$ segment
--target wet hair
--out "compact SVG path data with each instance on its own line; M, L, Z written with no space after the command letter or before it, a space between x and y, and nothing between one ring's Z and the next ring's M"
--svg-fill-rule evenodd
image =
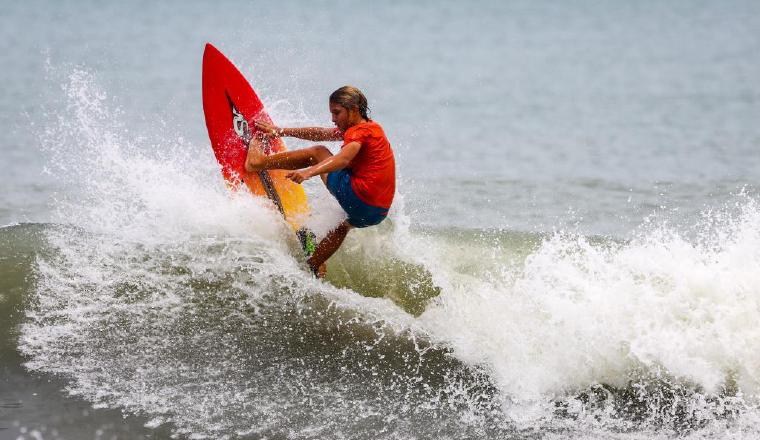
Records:
M336 90L330 95L329 101L342 106L348 109L353 108L357 108L363 119L370 120L368 113L370 111L367 100L363 93L358 88L346 85Z

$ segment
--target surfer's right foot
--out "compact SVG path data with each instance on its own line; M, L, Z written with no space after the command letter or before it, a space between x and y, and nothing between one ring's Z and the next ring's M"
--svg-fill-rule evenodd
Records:
M326 263L322 263L319 267L315 268L315 267L310 266L310 268L315 276L319 279L324 279L326 275L327 269Z

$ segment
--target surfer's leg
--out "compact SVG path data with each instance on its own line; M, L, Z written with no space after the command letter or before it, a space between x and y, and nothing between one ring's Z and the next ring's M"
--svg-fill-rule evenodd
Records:
M314 252L307 261L308 264L314 273L320 278L324 277L324 267L321 266L334 254L341 245L352 226L344 219L336 228L329 232L321 242L317 246Z
M262 142L255 137L250 142L245 165L246 170L249 172L268 169L283 169L292 170L305 168L319 163L332 156L332 154L325 146L317 145L303 149L273 154L268 156L263 153Z
M325 147L321 145L317 145L308 148L286 152L279 153L268 156L263 156L265 159L264 163L265 169L285 169L292 170L305 168L319 163L332 156L332 153Z

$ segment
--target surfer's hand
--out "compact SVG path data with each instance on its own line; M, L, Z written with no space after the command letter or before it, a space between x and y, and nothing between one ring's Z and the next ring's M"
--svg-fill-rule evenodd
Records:
M286 177L294 182L299 184L306 180L312 176L307 173L306 170L296 170L290 172L286 174Z
M278 137L282 135L282 130L274 125L261 121L254 121L256 128L260 130L265 136Z

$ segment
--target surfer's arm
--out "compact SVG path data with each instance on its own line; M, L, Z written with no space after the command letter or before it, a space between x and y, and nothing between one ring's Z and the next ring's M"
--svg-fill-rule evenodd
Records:
M313 141L339 141L343 139L342 133L336 128L310 127L288 128L280 128L262 121L255 121L255 126L264 133L269 136L282 137L282 136L295 137L301 139Z
M360 142L351 142L341 147L339 153L305 169L293 171L285 176L297 183L301 182L315 176L339 170L347 167L362 148Z
M301 139L313 141L339 141L343 140L342 133L336 128L308 127L304 127L302 128L284 128L280 129L280 136L284 136L295 137Z

